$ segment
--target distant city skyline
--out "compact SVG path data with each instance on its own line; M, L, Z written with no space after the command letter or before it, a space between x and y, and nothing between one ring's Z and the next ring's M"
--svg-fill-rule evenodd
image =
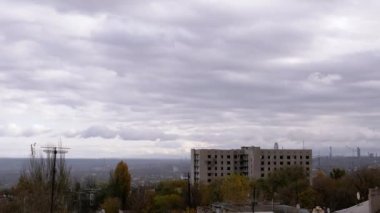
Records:
M211 148L224 149L245 146L257 146L270 149L275 142L287 148L308 148L313 149L313 155L329 155L329 147L332 146L334 155L352 155L350 148L361 147L361 156L379 152L380 130L380 71L380 31L378 27L380 1L250 1L203 1L193 0L182 2L166 0L151 1L99 0L90 1L2 0L0 7L0 157L27 157L30 153L30 144L37 143L37 148L49 144L57 144L60 138L64 145L71 148L67 156L74 158L189 158L191 148Z

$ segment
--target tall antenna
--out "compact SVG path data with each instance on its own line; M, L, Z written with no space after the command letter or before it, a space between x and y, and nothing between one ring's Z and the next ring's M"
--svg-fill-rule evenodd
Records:
M330 145L329 150L329 157L331 160L333 155L332 154L332 147Z
M52 182L51 189L51 198L50 209L50 213L53 213L54 205L55 180L56 168L56 155L59 154L62 156L63 155L68 152L68 149L70 148L66 148L62 147L61 140L59 146L48 146L42 147L44 152L47 153L49 159L51 154L53 155L53 165L51 169L51 179L52 177L51 184Z
M31 149L31 157L34 158L35 156L35 149L36 143L30 145Z
M318 151L318 168L320 171L321 167L320 166L321 162L320 155L320 151Z

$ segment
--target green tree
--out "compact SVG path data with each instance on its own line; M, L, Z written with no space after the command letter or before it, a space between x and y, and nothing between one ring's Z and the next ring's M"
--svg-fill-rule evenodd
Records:
M337 179L335 180L342 178L346 173L347 172L343 169L335 168L330 172L330 177L333 179Z
M154 203L153 199L154 197L154 188L152 188L141 186L139 186L132 189L130 201L130 207L131 211L136 212L152 212Z
M131 176L129 172L128 167L126 163L122 161L120 161L117 165L113 173L111 174L110 183L111 194L116 197L120 199L121 206L121 210L126 210L127 208L127 203L131 187Z
M164 180L166 181L161 181L157 186L155 192L156 190L156 193L154 197L154 209L158 211L159 212L168 212L176 210L179 211L179 210L183 210L186 208L187 182L188 181L180 180Z
M175 210L182 210L184 209L186 205L184 200L182 196L178 194L168 194L164 195L156 195L154 198L154 202L155 210L159 212L167 212Z
M221 189L222 198L224 202L234 203L238 204L245 203L249 200L248 199L250 191L250 184L249 180L246 176L242 176L237 174L233 174L224 178L222 182Z
M119 212L120 202L119 198L113 197L109 197L105 199L105 200L101 206L101 208L105 210L106 213L117 213Z
M319 196L318 192L313 189L312 187L308 187L308 188L301 192L299 196L300 201L300 205L304 208L312 209L318 205L320 199Z
M303 168L299 167L289 167L284 169L276 171L272 173L266 178L260 179L257 181L257 185L261 193L262 199L269 200L273 199L281 201L286 204L294 205L299 202L299 197L300 193L307 189L309 185L309 180L306 175Z

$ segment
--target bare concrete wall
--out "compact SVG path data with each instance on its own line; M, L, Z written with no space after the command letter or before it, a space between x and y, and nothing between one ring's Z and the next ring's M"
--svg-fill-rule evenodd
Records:
M370 213L375 213L380 211L380 189L377 187L373 189L369 189L369 207Z

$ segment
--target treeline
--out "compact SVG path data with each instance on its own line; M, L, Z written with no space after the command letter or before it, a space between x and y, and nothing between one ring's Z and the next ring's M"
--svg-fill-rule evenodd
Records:
M64 157L61 155L55 162L53 157L50 155L46 158L37 158L33 156L30 159L28 165L24 168L16 185L10 189L2 190L0 194L4 195L0 200L0 212L25 213L23 212L34 213L40 213L51 212L51 208L55 213L78 212L94 212L100 209L106 209L106 212L119 212L119 210L126 210L130 199L131 183L131 176L129 173L127 164L122 161L117 164L114 171L111 171L108 183L97 183L95 179L90 176L82 183L71 179L70 170L67 166ZM55 177L53 182L53 175Z
M253 202L267 203L273 200L274 202L292 206L299 204L302 208L311 209L317 206L328 208L333 211L353 206L368 199L368 194L369 188L374 188L380 186L380 169L375 168L369 169L362 169L348 173L344 170L338 168L334 169L328 174L319 170L311 180L307 177L302 168L296 167L289 167L282 170L278 170L269 175L269 177L256 180L249 180L246 176L232 175L218 180L208 185L199 185L195 187L196 205L207 205L217 202L221 202L250 205ZM361 194L359 200L357 198L357 193Z
M282 170L278 170L267 177L256 180L251 180L245 176L234 174L217 180L209 184L200 184L192 186L190 192L190 198L186 187L187 181L165 181L160 183L152 194L151 207L148 209L161 210L158 212L166 212L170 210L182 211L199 206L208 206L213 203L219 202L223 202L231 204L250 205L254 202L257 203L271 203L272 200L277 203L293 206L299 204L301 208L312 209L317 206L328 208L333 211L353 206L368 199L368 189L380 186L380 169L362 169L349 173L344 170L338 169L334 169L329 175L319 170L311 181L302 168L296 167L289 167ZM356 199L358 191L360 195L360 200Z
M146 186L131 187L131 175L128 170L127 164L122 161L117 164L114 170L110 172L109 182L98 183L94 177L90 176L81 182L70 179L70 170L65 163L64 158L58 158L56 171L54 201L54 212L95 212L103 208L107 213L119 212L119 210L127 210L131 212L195 212L196 206L208 206L213 203L220 202L235 204L251 205L253 202L264 203L269 201L294 206L299 203L302 208L312 209L316 206L328 207L332 210L336 210L349 207L368 199L368 189L380 186L380 169L363 169L349 173L340 169L334 169L329 175L319 171L311 181L305 174L303 168L291 167L274 172L266 178L251 180L244 176L235 174L216 180L209 184L203 184L189 185L188 180L166 180L154 185ZM7 196L0 200L0 212L20 212L41 213L48 212L51 204L51 190L52 158L36 158L32 157L29 163L23 171L17 184L11 189L1 192ZM360 200L356 200L358 191L360 195Z

